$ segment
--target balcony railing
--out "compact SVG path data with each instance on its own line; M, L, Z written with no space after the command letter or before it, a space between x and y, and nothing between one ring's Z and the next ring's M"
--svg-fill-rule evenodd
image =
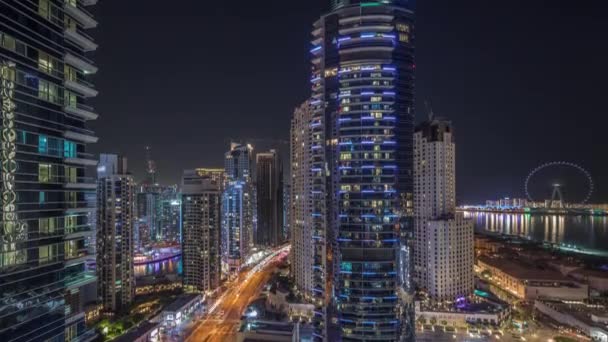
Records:
M75 79L66 79L64 83L65 87L69 89L77 92L81 94L86 97L94 97L98 95L98 91L94 89L92 84L87 81L82 79L77 78Z
M92 107L80 104L76 104L76 106L74 106L68 105L64 106L64 111L65 111L70 114L77 116L86 120L95 120L98 118L98 114L94 112L93 108Z
M65 282L66 286L68 289L73 288L84 286L84 285L95 282L97 278L94 272L88 271L84 271L86 272L82 272L75 276L67 277L65 278Z
M79 45L85 51L91 51L96 50L98 46L92 39L92 38L80 30L71 28L66 28L64 31L64 36L71 41Z
M92 64L92 62L88 60L81 56L76 55L69 52L64 56L64 62L73 66L79 69L88 74L93 74L97 72L98 68Z
M64 11L69 15L81 23L82 27L86 29L93 28L97 26L97 21L94 20L92 14L86 10L77 6L72 5L70 2L66 1L64 4Z
M92 131L66 125L66 130L63 134L65 138L71 139L79 141L86 143L95 143L98 141L98 137L96 137Z

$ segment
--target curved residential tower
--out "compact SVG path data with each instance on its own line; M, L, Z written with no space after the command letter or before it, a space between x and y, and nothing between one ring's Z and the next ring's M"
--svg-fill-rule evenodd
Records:
M408 1L373 1L333 0L331 11L314 23L312 46L312 71L310 171L313 249L312 294L317 305L315 326L318 339L350 341L394 341L411 339L409 294L410 287L408 235L411 231L413 126L414 122L414 67L413 24L414 14Z

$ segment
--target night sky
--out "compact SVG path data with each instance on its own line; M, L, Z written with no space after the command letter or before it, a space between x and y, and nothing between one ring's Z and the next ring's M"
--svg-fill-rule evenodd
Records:
M329 7L329 0L210 1L206 0L105 0L96 5L95 14L100 24L93 34L100 45L95 58L100 68L95 80L100 93L94 104L101 116L92 125L100 139L93 152L117 152L128 156L131 171L141 180L145 166L145 144L152 147L161 183L177 184L184 168L220 166L230 139L251 140L258 151L272 147L286 149L292 112L309 94L309 57L311 24ZM424 101L430 101L436 115L448 117L454 123L457 145L458 202L479 202L501 196L522 196L524 179L531 169L546 161L565 160L581 164L591 172L596 184L595 202L608 202L607 124L608 72L608 22L605 18L605 5L599 0L559 1L417 0L416 21L416 97L419 121L425 117Z

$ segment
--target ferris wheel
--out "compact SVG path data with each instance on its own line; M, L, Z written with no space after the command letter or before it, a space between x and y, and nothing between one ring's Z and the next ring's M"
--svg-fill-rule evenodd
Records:
M531 186L534 182L541 172L552 169L563 168L568 169L578 174L580 179L586 182L582 197L580 195L578 199L568 198L569 202L583 204L587 203L590 199L594 190L594 183L590 173L586 169L579 165L571 162L561 161L553 161L542 164L531 171L526 178L525 183L525 193L527 198L531 201L540 200L532 195ZM551 200L552 203L557 201L561 207L565 202L565 201L562 189L565 185L556 181L551 184L552 189Z

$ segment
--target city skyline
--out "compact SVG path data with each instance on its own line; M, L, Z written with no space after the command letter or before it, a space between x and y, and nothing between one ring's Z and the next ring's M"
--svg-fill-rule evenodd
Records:
M145 145L152 145L161 183L178 184L182 169L201 167L221 167L224 148L230 139L252 141L257 151L275 148L286 151L288 146L268 139L287 141L290 116L296 106L307 98L310 24L318 15L329 11L328 0L315 0L290 4L291 10L287 15L279 15L283 7L242 2L216 3L212 6L188 1L171 8L152 2L129 1L126 5L115 2L100 3L96 11L110 22L97 28L95 35L101 46L98 56L100 65L113 65L113 70L105 70L95 77L103 94L95 102L104 118L93 124L101 138L94 150L119 152L128 156L137 180L144 179ZM491 3L469 0L456 4L446 1L418 1L416 25L418 46L416 113L418 123L426 116L424 101L428 100L436 112L451 118L458 133L459 155L457 164L459 203L483 203L485 199L506 196L523 197L523 183L529 171L543 162L565 160L581 164L590 171L598 184L592 202L604 202L608 197L607 162L593 157L601 152L600 144L594 143L593 137L601 134L606 118L601 116L600 79L608 73L600 61L608 55L606 47L589 45L598 40L605 25L599 16L599 2L593 1L568 6L557 1L550 6L526 2ZM204 33L216 28L226 34L205 36L208 43L186 44L189 35L180 32ZM151 50L157 37L171 37L166 48L142 59L139 52ZM120 118L128 123L123 127L142 127L136 132L129 132L111 124ZM197 79L218 79L213 87L193 86ZM252 69L238 61L243 53L250 55ZM573 44L571 51L559 51L562 38ZM274 101L267 101L262 91L266 87L276 94ZM160 14L170 24L155 28L154 24ZM238 82L227 81L216 73L221 69ZM577 48L592 51L588 57L573 53ZM131 15L136 9L140 24L132 25ZM247 39L264 36L265 32L273 32L273 39ZM576 83L576 87L561 87L562 80ZM116 59L116 50L123 51L126 58ZM577 32L570 31L562 22L570 22ZM236 121L230 130L222 129L229 121ZM251 88L247 95L237 92L242 87ZM244 101L232 101L231 96L242 96ZM569 130L574 124L581 128L576 133ZM587 121L576 120L581 115L589 116ZM570 70L566 65L576 65L577 71ZM227 52L213 52L214 46ZM275 30L288 25L291 30ZM174 54L175 48L187 53ZM248 110L238 103L248 103ZM137 64L136 73L129 69ZM167 121L167 114L176 120ZM114 77L122 79L117 85ZM162 143L171 138L171 144Z
M96 342L223 341L377 342L532 340L553 341L588 340L608 342L608 181L603 129L608 123L601 94L608 72L608 47L602 44L608 25L594 0L584 4L429 0L336 0L229 2L131 0L121 3L93 0L0 0L0 185L2 189L0 239L0 341Z

